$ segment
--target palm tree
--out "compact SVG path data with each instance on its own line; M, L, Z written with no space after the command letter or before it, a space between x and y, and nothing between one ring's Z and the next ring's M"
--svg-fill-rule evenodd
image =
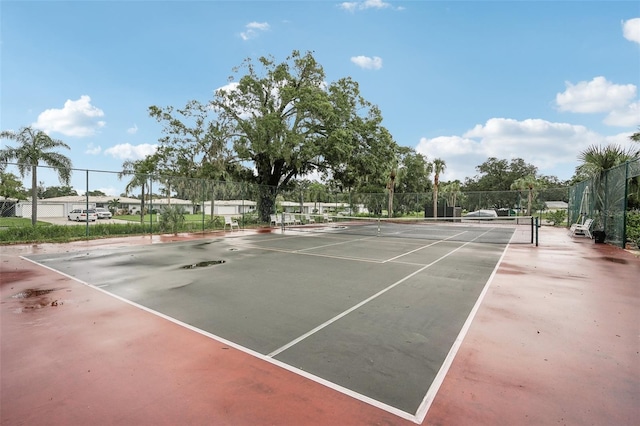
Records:
M145 199L145 194L149 175L153 166L147 159L133 161L129 159L123 163L123 171L118 174L118 178L121 179L126 176L132 176L131 179L124 189L127 194L134 188L139 187L141 188L141 223L144 223Z
M433 217L437 219L437 205L439 186L439 178L441 173L443 173L446 168L446 164L445 161L439 158L437 158L432 161L430 169L434 173L433 186Z
M395 182L397 174L395 166L393 167L389 174L389 179L387 185L387 189L389 190L388 207L388 217L391 218L393 217L393 202L395 186Z
M442 191L447 197L447 205L451 207L456 207L458 197L462 194L461 190L461 186L460 181L456 180L443 185Z
M37 222L37 195L38 191L37 168L41 162L55 169L62 184L68 185L70 180L72 163L69 158L57 152L51 152L58 148L70 149L69 145L60 140L53 139L42 131L33 129L29 127L23 127L18 132L10 131L4 131L0 132L0 138L16 141L20 145L16 147L10 147L0 151L0 163L7 163L15 160L20 174L23 179L30 172L32 180L31 194L32 198L32 225L35 226Z
M629 201L634 200L635 204L636 205L640 204L640 176L635 176L630 179L629 186ZM640 127L638 131L632 134L629 138L631 141L636 142L640 144ZM635 157L640 161L640 147L635 153Z
M637 153L633 149L626 150L616 144L611 144L605 147L594 145L590 146L579 154L578 160L582 162L576 169L577 172L584 173L592 177L600 177L605 170L612 168L635 158Z
M605 188L602 180L606 170L610 169L633 159L637 157L637 152L631 149L627 150L616 144L611 144L604 147L594 145L590 146L579 154L578 160L582 162L576 169L577 174L581 173L591 177L594 182L594 186L595 204L594 209L597 213L595 225L601 229L605 227L604 219L605 201Z
M114 216L117 214L120 203L120 199L118 198L114 198L108 202L108 207Z
M511 189L521 191L519 190L524 190L528 192L527 201L527 213L530 217L532 214L532 204L536 189L540 188L541 184L534 176L530 175L518 179L511 184Z

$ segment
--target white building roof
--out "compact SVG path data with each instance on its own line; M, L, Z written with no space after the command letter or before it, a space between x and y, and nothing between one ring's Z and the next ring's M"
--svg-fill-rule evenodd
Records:
M254 206L257 204L256 201L248 200L215 200L214 203L217 206L242 206L240 205L249 206ZM205 202L206 207L211 205L211 201L210 200Z
M88 203L108 203L117 198L121 204L140 204L140 200L138 199L126 197L106 196L88 196ZM83 203L87 202L87 197L83 196L63 196L61 197L53 197L39 200L39 202L64 203Z
M146 202L155 205L192 205L193 203L192 201L188 200L181 199L175 198L165 198L161 199L154 199Z

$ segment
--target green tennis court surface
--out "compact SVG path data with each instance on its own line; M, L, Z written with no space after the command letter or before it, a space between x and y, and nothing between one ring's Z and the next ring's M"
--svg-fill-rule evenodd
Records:
M505 243L480 244L482 231L469 241L388 236L353 235L326 228L331 225L320 225L314 232L299 232L292 229L279 233L245 235L236 231L235 237L198 241L61 254L32 255L29 259L221 339L257 356L407 418L420 415L437 390L437 377L494 270L506 247Z
M352 217L344 216L283 214L278 220L283 229L295 232L330 233L354 235L393 237L438 240L506 244L530 244L537 243L537 230L535 224L535 218L528 216L482 217L472 217L414 218L410 217L394 218Z

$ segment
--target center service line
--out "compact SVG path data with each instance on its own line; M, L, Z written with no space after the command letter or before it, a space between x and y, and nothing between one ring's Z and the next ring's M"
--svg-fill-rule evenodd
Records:
M474 240L467 242L430 263L399 280L382 290L334 317L285 345L266 355L272 357L276 356L287 349L302 341L321 330L345 316L364 305L373 300L397 286L412 277L430 267L466 246L474 241Z

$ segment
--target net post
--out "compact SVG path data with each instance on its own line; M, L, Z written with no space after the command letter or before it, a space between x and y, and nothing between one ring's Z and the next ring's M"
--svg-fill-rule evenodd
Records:
M535 223L534 218L532 215L530 218L530 223L531 231L530 235L531 237L531 244L535 243L534 242L534 229Z
M380 237L381 233L381 228L380 219L378 216L377 221L377 232L376 236L379 237Z
M539 229L539 217L536 217L535 222L535 246L538 247L539 241L538 235Z
M281 229L284 234L285 231L285 224L284 219L285 217L284 210L281 214Z

